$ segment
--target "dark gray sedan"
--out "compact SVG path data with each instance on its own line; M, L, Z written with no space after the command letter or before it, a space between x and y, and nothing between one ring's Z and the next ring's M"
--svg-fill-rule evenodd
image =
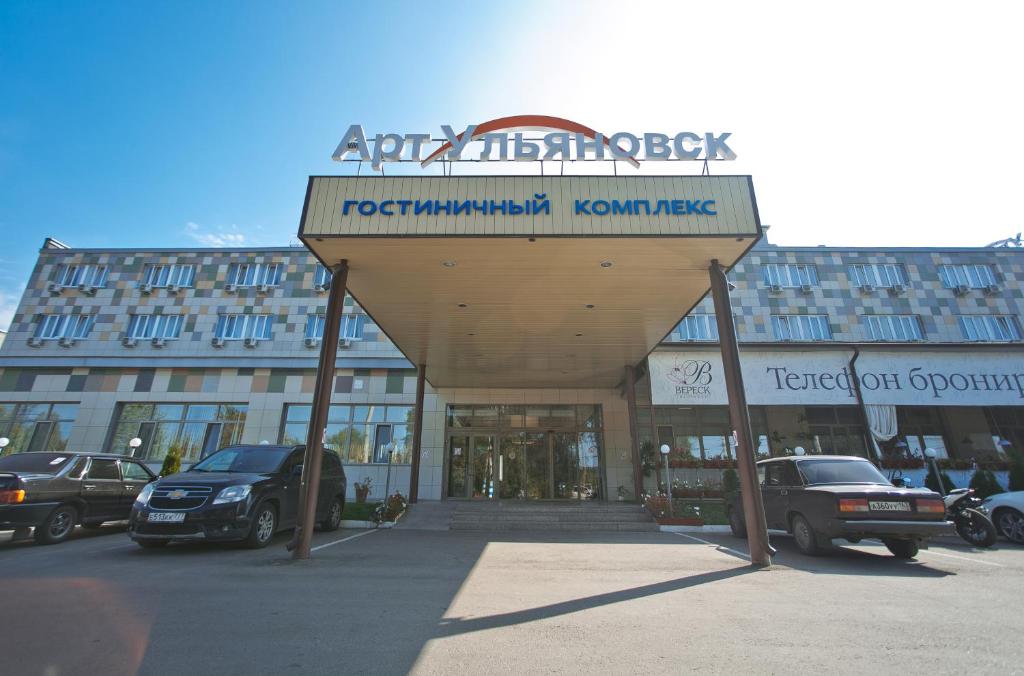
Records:
M944 503L940 495L927 489L896 487L871 463L862 457L815 455L768 459L757 463L768 528L784 530L793 534L798 548L806 555L819 555L829 550L833 539L843 539L854 544L865 538L878 538L898 558L914 558L930 536L955 533L952 522L946 520ZM729 502L727 509L732 534L745 538L746 531L740 496L736 495Z

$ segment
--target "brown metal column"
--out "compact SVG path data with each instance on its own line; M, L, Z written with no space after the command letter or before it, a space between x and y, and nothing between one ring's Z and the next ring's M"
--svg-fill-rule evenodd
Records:
M409 503L415 503L418 499L418 490L421 448L421 439L423 431L423 412L425 381L425 364L419 364L417 372L416 400L411 465L409 496Z
M729 295L728 281L724 271L717 260L712 260L710 268L710 279L719 336L729 406L730 420L737 438L736 457L739 475L742 501L752 566L770 566L773 551L769 543L762 496L757 476L751 428L741 370L738 345Z
M643 490L643 478L639 447L639 435L636 406L635 385L635 366L625 366L625 384L627 399L628 416L631 445L631 456L634 478L634 488L636 500L640 503Z
M325 317L324 328L307 437L300 488L298 519L295 534L289 546L296 561L310 558L311 541L316 519L316 510L321 472L324 439L336 369L336 361L347 280L348 264L347 259L332 267L332 276Z

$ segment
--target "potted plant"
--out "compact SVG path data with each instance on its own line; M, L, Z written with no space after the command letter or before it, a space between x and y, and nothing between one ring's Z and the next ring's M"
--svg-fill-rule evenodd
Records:
M389 496L381 503L377 507L374 513L374 522L379 525L383 521L397 521L404 513L408 504L406 497L397 491Z
M372 481L371 477L366 476L361 483L357 481L353 484L356 492L356 503L365 503L367 500L371 489Z
M624 501L628 495L628 492L623 485L619 484L617 488L617 501Z

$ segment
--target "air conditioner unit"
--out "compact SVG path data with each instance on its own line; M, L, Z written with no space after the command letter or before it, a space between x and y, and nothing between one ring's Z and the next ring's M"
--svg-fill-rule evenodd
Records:
M129 336L125 336L122 340L122 345L126 347L135 347L137 344L137 338Z
M897 283L891 286L889 291L892 296L900 295L905 292L905 285Z
M238 287L236 286L238 285L231 283L227 283L224 288L226 293L233 293L237 292Z
M260 293L264 293L264 294L269 292L271 288L269 284L259 284L257 287L257 291Z
M770 293L779 293L783 290L782 289L781 285L776 284L772 284L768 286Z
M866 294L873 293L875 289L874 285L870 284L862 284L860 287L861 292Z
M967 295L970 291L970 287L966 285L960 284L955 287L954 291L956 295L961 296Z
M41 347L44 343L43 339L36 337L30 337L27 341L28 346L33 347Z
M327 287L323 284L315 284L313 288L318 293L324 293L327 291Z
M211 341L212 346L219 348L225 346L225 339L220 337L214 337Z
M65 347L71 347L76 343L76 339L72 337L66 336L60 338L58 342L60 346Z
M176 284L168 284L167 289L168 293L173 294L177 294L180 290L180 286Z
M160 348L164 347L166 343L165 338L155 337L152 340L153 347Z
M139 289L142 294L148 295L152 293L153 289L153 285L148 283L139 283Z
M351 347L353 341L350 339L343 339L345 338L339 340L339 349L346 349Z
M244 340L244 345L248 348L254 348L258 346L259 342L260 341L256 338L251 337Z
M55 295L59 295L63 292L63 287L59 283L55 282L50 282L47 286L47 290L50 294Z
M810 294L812 291L812 286L809 284L802 284L800 288L801 292L805 294Z
M1000 285L994 284L990 284L985 287L984 291L986 295L994 295L999 293L1001 289Z
M91 296L96 294L97 288L96 286L84 284L80 284L78 287L80 291Z
M310 337L306 337L304 341L305 346L309 348L314 348L318 346L321 342L319 338Z

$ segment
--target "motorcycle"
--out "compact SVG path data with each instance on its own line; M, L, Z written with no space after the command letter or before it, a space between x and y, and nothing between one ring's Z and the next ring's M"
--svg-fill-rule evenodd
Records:
M964 488L950 490L943 498L946 509L947 518L954 522L955 528L960 537L973 546L986 548L996 544L997 534L996 528L987 514L985 508L981 506L982 500L974 495L974 489Z

